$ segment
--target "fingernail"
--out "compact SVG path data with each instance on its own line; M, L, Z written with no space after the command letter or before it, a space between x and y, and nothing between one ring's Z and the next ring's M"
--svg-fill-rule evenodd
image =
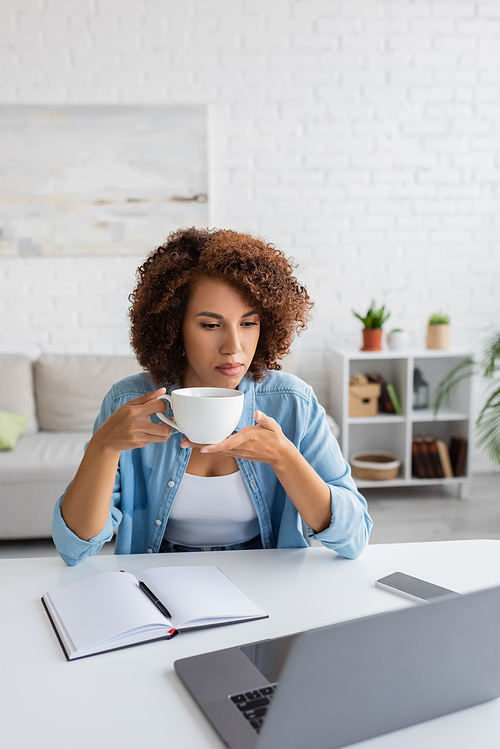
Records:
M207 453L209 452L209 448L201 448L200 451L202 453Z
M256 413L256 419L258 420L262 418L262 412L258 411Z

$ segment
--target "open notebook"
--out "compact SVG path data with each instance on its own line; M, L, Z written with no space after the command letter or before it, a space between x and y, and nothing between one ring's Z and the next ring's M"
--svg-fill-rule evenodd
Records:
M98 575L46 592L42 600L67 659L72 660L157 639L170 639L178 633L186 630L223 625L263 618L268 616L214 565L199 566L179 566L157 567L141 571L137 577L130 573L112 572Z

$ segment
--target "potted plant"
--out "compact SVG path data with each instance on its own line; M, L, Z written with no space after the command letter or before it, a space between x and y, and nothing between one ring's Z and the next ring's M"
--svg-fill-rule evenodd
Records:
M391 350L402 350L406 348L407 344L407 338L406 334L404 330L400 328L393 328L389 333L387 337L388 345Z
M352 310L353 314L363 323L363 345L361 350L366 351L381 351L382 327L384 323L390 316L390 312L385 312L385 304L379 310L375 309L375 302L372 301L370 308L364 317Z
M497 333L486 343L481 361L476 361L471 357L464 359L443 378L437 387L434 415L436 415L446 396L459 382L475 374L480 376L488 382L487 398L476 420L477 440L478 446L484 448L492 461L500 465L500 333Z
M433 314L428 321L426 344L427 349L448 349L450 341L450 320L449 315Z

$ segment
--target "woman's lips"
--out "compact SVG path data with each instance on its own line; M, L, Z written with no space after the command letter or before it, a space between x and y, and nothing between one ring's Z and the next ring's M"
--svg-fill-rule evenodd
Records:
M243 364L236 362L234 363L221 365L215 368L223 375L228 376L236 376L240 374L243 368Z

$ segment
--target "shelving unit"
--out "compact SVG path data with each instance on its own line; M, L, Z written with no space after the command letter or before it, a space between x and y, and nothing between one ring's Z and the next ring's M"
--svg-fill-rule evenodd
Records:
M449 399L434 418L433 409L437 385L446 374L462 360L470 356L469 352L458 350L426 350L369 352L346 350L332 350L330 373L331 411L341 430L339 440L344 455L348 461L351 455L362 450L386 450L396 454L402 463L400 474L396 479L389 481L367 481L356 479L357 488L438 485L442 484L456 486L460 497L466 497L470 481L469 458L471 439L471 378L462 381L450 394ZM412 477L411 454L413 437L418 434L434 434L448 444L451 436L464 437L468 443L467 459L463 475L459 477L438 479L420 479ZM403 415L378 414L372 417L348 417L349 378L356 372L381 374L387 382L392 382L401 402ZM430 388L430 409L413 410L413 374L415 366L420 369Z

